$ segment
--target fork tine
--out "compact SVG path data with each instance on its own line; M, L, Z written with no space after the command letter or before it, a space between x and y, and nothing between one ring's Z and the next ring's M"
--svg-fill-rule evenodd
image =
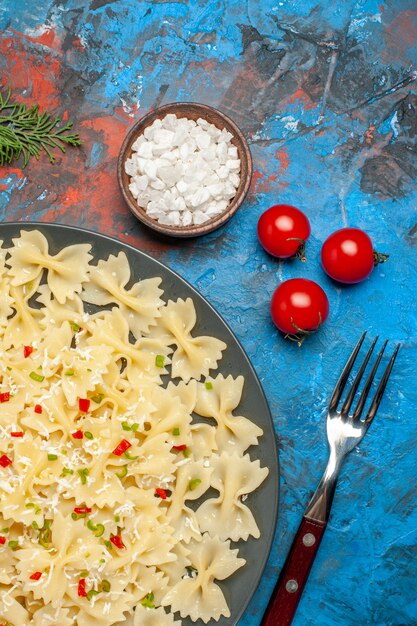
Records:
M347 396L341 410L341 414L348 415L351 406L355 395L359 385L372 353L375 345L379 337L376 337L372 343L353 382L353 383Z
M366 416L365 421L368 425L372 422L378 409L380 403L387 383L393 366L400 346L398 343L386 368L370 407Z
M335 410L340 399L342 393L355 360L361 346L366 335L366 330L357 343L350 356L346 364L343 369L338 381L334 389L330 400L329 407L328 406L329 411Z
M387 339L383 345L378 355L374 365L367 379L352 417L354 421L355 420L359 419L366 401L368 395L377 370L387 344Z

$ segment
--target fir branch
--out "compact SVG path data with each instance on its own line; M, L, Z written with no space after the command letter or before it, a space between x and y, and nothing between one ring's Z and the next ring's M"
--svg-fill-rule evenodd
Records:
M28 108L26 104L19 104L11 101L11 90L10 87L4 96L0 91L0 165L10 164L22 156L24 169L32 156L38 160L42 150L46 152L52 164L55 160L55 156L51 150L58 149L64 154L67 146L81 146L81 141L77 133L70 133L73 125L70 121L59 127L61 121L59 117L51 118L50 114L46 112L40 113L38 104Z

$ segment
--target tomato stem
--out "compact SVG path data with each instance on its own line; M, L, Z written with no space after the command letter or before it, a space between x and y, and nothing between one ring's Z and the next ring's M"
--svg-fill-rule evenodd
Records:
M385 263L389 258L389 255L384 253L380 253L375 250L373 250L374 264L375 267L379 264Z
M303 332L305 333L290 334L288 333L284 335L284 338L294 342L298 344L299 347L301 347L308 333L309 332Z
M302 261L302 262L306 262L305 249L306 241L303 239L295 237L291 237L293 238L287 238L287 241L298 241L300 244L296 252L293 256L293 258L296 258Z
M306 337L310 335L318 330L322 324L322 317L319 311L319 323L315 329L305 330L301 328L294 322L293 318L291 318L291 322L297 332L295 333L289 333L285 334L284 338L297 343L299 347L301 347Z

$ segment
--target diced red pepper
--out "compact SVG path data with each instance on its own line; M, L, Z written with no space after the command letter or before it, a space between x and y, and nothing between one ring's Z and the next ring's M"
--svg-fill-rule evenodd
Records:
M0 466L4 468L8 467L8 466L12 465L13 462L12 461L7 455L2 455L0 458Z
M9 401L10 399L10 392L2 392L4 393L0 393L0 403L4 403Z
M78 596L81 597L87 597L86 584L86 580L87 579L83 578L79 580L78 587Z
M165 489L160 488L156 488L155 491L156 495L158 495L161 499L165 500L167 498L167 494Z
M39 581L42 575L42 572L38 572L40 571L34 573L30 576L30 580Z
M10 435L17 438L25 436L23 431L14 431L16 432L11 432Z
M34 408L34 412L38 414L42 414L43 410L41 405L40 404L36 404Z
M6 537L2 536L0 536L0 545L5 545L6 541Z
M33 347L29 345L30 346L24 346L24 356L25 358L29 357L32 353L34 349Z
M124 549L125 547L125 545L123 543L122 538L118 535L117 535L109 537L112 544L119 549Z
M123 439L119 444L113 451L112 453L117 456L120 456L128 450L132 445L130 442L125 439Z
M89 399L81 398L79 400L79 410L82 412L88 412L90 407L90 401Z
M72 437L75 439L83 439L83 432L81 430L75 431L77 432L72 433Z
M184 451L187 447L187 445L185 444L180 445L172 446L172 449L179 451Z
M76 507L75 506L74 511L77 515L87 514L89 514L92 512L92 508L86 507Z

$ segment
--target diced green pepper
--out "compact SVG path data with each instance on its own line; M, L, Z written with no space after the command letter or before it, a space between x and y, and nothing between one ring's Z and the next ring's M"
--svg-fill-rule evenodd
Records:
M188 485L188 489L191 491L194 491L201 483L201 479L197 478L189 481Z
M152 592L148 594L141 600L142 607L143 606L147 608L155 608L154 599L154 593Z
M164 355L162 355L158 354L157 356L156 354L155 363L156 367L161 368L165 367L164 366L165 359Z
M37 382L42 382L45 378L45 376L39 374L33 371L29 373L29 375L31 379L32 379Z

